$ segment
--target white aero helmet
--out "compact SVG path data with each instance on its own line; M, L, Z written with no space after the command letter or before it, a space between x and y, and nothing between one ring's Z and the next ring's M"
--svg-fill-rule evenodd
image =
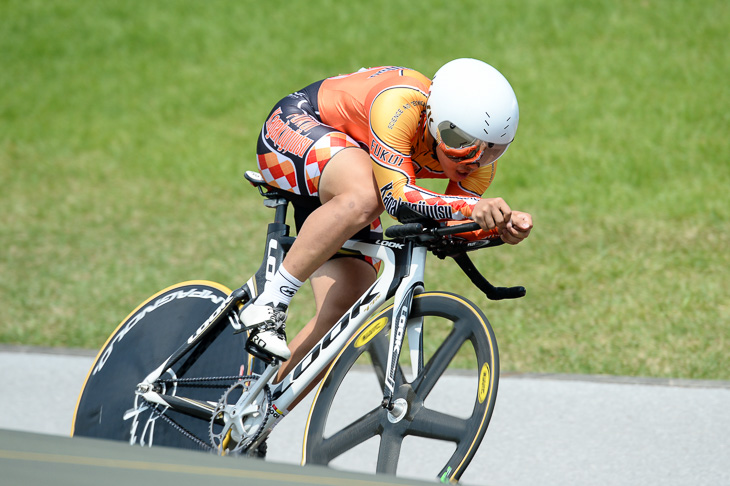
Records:
M427 104L428 128L438 145L449 158L459 163L484 166L492 163L501 156L515 137L519 119L518 103L512 87L503 75L493 67L479 60L466 58L451 61L440 68L433 77Z

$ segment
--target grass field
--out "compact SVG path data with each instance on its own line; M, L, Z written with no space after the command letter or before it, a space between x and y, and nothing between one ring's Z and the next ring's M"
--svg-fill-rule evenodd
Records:
M430 263L431 288L460 292L480 304L496 328L504 370L716 379L730 379L730 136L730 51L727 47L730 6L727 1L528 0L505 3L477 1L374 2L120 1L1 0L0 15L0 343L96 348L131 309L157 290L184 279L210 279L236 288L257 268L263 249L263 229L271 214L242 180L243 171L254 168L255 137L272 104L282 96L319 78L375 65L405 65L429 74L454 57L477 57L492 63L510 79L520 100L521 122L517 139L504 158L488 195L502 195L512 207L533 213L536 227L525 244L475 254L477 264L496 284L527 286L526 299L488 304L449 261ZM309 315L309 289L297 295L289 329L298 329Z

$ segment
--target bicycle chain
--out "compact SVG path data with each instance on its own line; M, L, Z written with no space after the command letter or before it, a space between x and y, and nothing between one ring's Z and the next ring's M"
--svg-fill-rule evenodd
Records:
M161 418L185 437L191 440L204 450L211 452L213 449L210 444L201 439L171 418L159 411L157 405L146 400L144 400L150 407L152 411L156 416Z
M240 381L249 381L258 379L259 377L255 375L246 375L244 376L236 375L234 376L206 377L182 378L159 380L156 382L168 385L173 385L183 387L208 388L223 388L227 389L234 385ZM197 436L158 409L157 404L144 400L154 414L162 419L177 431L203 449L209 452L213 452L215 448L210 444ZM266 414L254 437L251 439L250 443L255 443L262 434L269 419L276 411L272 403L270 390L267 385L265 388L268 405L266 408ZM203 382L214 382L216 381L222 382L226 381L234 383L222 384L207 384Z
M157 383L162 383L166 385L171 384L187 387L227 388L239 381L255 380L259 377L255 375L246 375L244 376L236 375L234 376L206 377L182 378L175 378L171 379L157 380ZM232 382L227 384L203 384L207 381L227 381Z

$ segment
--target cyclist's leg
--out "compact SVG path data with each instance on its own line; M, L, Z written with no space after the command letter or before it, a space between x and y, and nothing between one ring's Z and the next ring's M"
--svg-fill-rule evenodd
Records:
M362 149L351 147L340 151L327 162L319 181L319 197L323 204L308 216L297 235L297 239L282 264L293 276L302 281L308 278L340 249L344 243L362 228L378 218L384 209L373 173L369 155Z
M299 229L294 243L280 266L301 282L311 277L317 311L316 315L288 346L291 355L278 374L280 378L286 375L324 335L375 279L374 268L369 263L353 258L341 258L330 260L343 244L360 230L378 218L383 209L372 170L369 155L360 148L351 147L340 151L327 162L325 169L319 179L319 192L322 205L308 215Z
M323 123L318 117L316 95L319 84L315 83L301 91L288 96L278 102L265 122L258 140L257 153L259 171L268 184L313 201L315 205L322 204L310 214L304 225L298 228L298 238L284 261L283 266L291 277L303 283L350 238L358 231L378 218L384 210L373 174L369 155L353 138ZM270 295L277 301L287 304L291 295Z
M277 104L262 129L257 148L259 170L267 183L311 200L316 207L303 222L297 221L297 238L275 275L255 301L242 312L241 319L248 326L261 324L259 331L252 334L249 344L260 352L287 361L291 356L283 331L283 324L289 303L301 284L334 255L349 238L378 218L384 210L372 170L370 156L352 138L322 123L317 117L316 98L312 96L313 89L307 88L301 92L286 97Z
M317 95L319 83L314 84L281 100L273 109L263 127L258 140L257 153L259 170L267 183L306 198L310 198L321 206L314 210L298 230L297 240L282 263L289 274L301 282L305 281L340 248L344 242L380 216L384 210L368 153L351 137L325 124L318 118Z
M372 264L357 258L346 257L333 259L326 262L310 277L316 308L316 314L299 333L288 343L293 355L280 369L277 381L283 379L307 354L317 342L321 340L324 336L349 308L367 289L375 280L376 272ZM304 397L318 382L317 380L300 396ZM289 410L293 409L299 400L290 405Z

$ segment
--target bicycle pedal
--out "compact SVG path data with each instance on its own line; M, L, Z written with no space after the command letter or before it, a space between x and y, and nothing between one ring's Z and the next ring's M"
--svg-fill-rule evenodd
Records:
M280 357L272 354L265 349L259 346L249 337L245 344L245 350L250 354L259 359L268 365L283 360Z

